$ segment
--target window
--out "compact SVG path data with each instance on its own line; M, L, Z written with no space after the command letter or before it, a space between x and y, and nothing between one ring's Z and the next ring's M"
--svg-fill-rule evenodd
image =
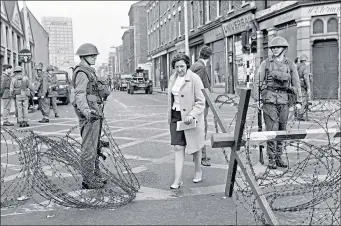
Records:
M327 30L328 34L330 32L337 32L338 30L338 24L337 19L333 18L332 18L328 20L327 26Z
M207 11L207 6L208 2L205 0L203 2L202 13L203 11L202 17L203 15L202 20L202 24L206 24L208 21L207 14L208 16Z
M192 0L190 3L190 18L191 16L190 27L192 29L194 29L194 4Z
M206 0L205 3L206 1L205 7L206 5L205 11L206 9L206 23L210 22L211 18L210 17L210 2Z
M177 31L177 26L176 17L174 14L173 19L173 23L172 21L173 27L173 39L176 39L177 35L176 37Z
M228 11L230 12L234 10L234 5L232 1L228 1Z
M323 33L324 28L323 23L324 22L320 19L316 19L318 20L314 21L313 26L313 34L318 34Z
M204 23L205 13L204 9L203 11L205 1L197 1L199 6L199 10L200 16L199 21L199 25L203 25Z
M181 9L178 13L178 35L180 38L181 34Z
M169 19L168 28L169 32L168 33L168 41L171 42L172 34L172 26L171 19L171 15L169 15Z
M218 18L221 14L221 8L222 0L218 0L217 3L217 16Z

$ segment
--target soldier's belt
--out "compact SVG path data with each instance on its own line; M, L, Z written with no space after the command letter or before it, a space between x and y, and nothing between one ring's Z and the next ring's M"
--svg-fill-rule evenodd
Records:
M283 93L287 93L288 91L288 89L286 88L279 88L267 87L267 90L274 92L278 92L276 93L280 92Z

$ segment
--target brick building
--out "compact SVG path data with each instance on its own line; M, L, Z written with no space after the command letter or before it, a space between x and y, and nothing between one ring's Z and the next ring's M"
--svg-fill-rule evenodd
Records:
M255 74L262 60L268 57L271 53L268 48L268 43L277 35L285 37L290 45L287 54L289 58L293 59L303 53L307 54L310 63L314 60L311 70L314 75L314 88L313 95L317 98L337 98L340 80L340 66L339 62L340 56L339 46L340 34L340 4L336 1L317 1L311 0L289 1L276 1L272 0L258 1L212 1L203 0L199 1L187 1L190 56L192 63L197 59L199 50L203 44L210 45L214 53L207 67L212 80L212 88L225 87L226 92L233 93L240 87L245 86L247 79L253 80ZM149 1L146 7L148 28L148 57L153 63L154 85L159 86L159 76L161 72L169 77L172 72L170 65L171 60L175 53L180 51L184 52L184 1ZM257 43L257 52L251 53L249 46L250 42L250 36L256 37ZM328 93L322 91L328 89ZM338 84L334 81L339 79ZM331 91L328 87L333 87Z

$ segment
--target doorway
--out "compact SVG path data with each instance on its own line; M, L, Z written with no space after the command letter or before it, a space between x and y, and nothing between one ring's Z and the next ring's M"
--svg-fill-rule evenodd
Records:
M312 63L313 75L313 97L316 99L338 99L338 93L339 83L338 78L339 56L339 51L338 44L336 40L327 40L325 41L318 41L314 43L313 50L313 59Z

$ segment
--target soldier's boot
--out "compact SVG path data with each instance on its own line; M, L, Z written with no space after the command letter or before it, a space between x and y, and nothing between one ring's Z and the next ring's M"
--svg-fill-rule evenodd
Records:
M29 127L29 125L27 121L24 121L23 123L23 127Z
M14 126L14 124L8 121L4 121L3 124L3 126Z
M24 126L23 122L19 121L18 122L19 127L24 127Z
M276 156L275 158L275 162L277 166L282 168L286 168L289 166L282 160L281 156Z
M276 163L274 159L275 158L269 157L268 168L271 169L277 169Z
M55 113L55 118L59 118L59 117L58 113Z

